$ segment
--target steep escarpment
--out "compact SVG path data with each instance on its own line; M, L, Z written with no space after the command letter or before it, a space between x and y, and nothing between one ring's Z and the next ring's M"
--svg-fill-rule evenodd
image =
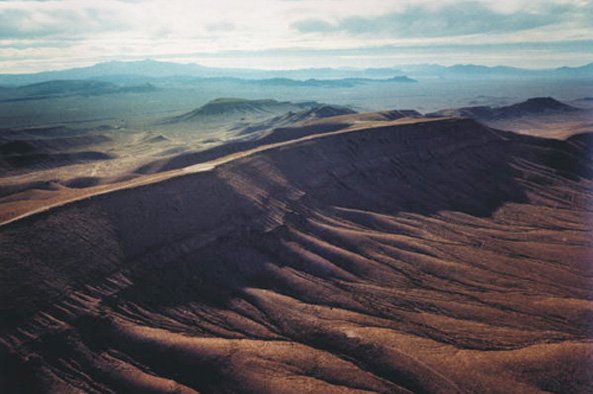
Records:
M141 174L148 174L182 168L197 164L211 161L235 154L263 147L263 146L285 142L313 135L337 131L346 129L353 124L345 122L337 122L324 122L314 123L297 126L274 128L253 139L241 141L235 141L213 147L209 149L196 152L184 152L170 157L154 160L137 168L135 172Z
M7 392L304 393L431 393L586 392L593 378L586 362L591 358L591 257L592 165L586 142L590 136L554 141L495 131L470 120L453 119L377 127L324 135L274 147L225 163L211 170L179 176L156 183L96 196L22 219L0 228L0 253L2 260L2 341L5 370L3 385Z

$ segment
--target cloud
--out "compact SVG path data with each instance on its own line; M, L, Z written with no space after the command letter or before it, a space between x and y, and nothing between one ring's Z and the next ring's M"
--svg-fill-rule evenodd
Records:
M16 2L0 3L0 39L19 38L25 39L32 38L49 38L57 36L62 36L66 38L83 37L100 32L115 31L123 31L130 27L129 22L122 13L121 9L110 4L100 4L96 6L82 7L73 7L71 2L65 1L61 2L55 1L33 1L28 2ZM39 3L36 5L31 5L27 3Z
M338 0L46 0L0 0L0 69L18 71L20 67L40 67L45 60L46 68L60 68L116 59L154 58L163 59L172 55L189 59L195 52L215 61L230 62L228 55L240 53L256 62L267 52L266 59L275 64L306 64L315 54L326 53L322 60L331 66L333 58L328 54L340 50L342 65L348 66L346 55L361 62L365 59L397 59L398 53L409 57L420 52L406 51L405 47L428 48L440 48L457 45L483 45L519 42L584 41L593 37L593 0ZM392 53L357 54L365 48L396 47ZM504 49L492 48L492 57L504 58ZM446 50L437 49L440 57L448 56Z
M236 27L233 23L226 21L222 21L224 22L219 22L206 25L206 30L212 32L227 32L232 31L236 29Z
M336 26L330 23L317 19L310 19L296 22L291 25L292 27L302 33L319 33L334 32L340 29Z
M292 28L302 33L346 33L352 35L368 35L397 37L402 38L456 36L474 34L482 34L524 31L557 23L573 15L575 8L569 5L552 5L542 10L536 11L520 11L509 13L494 10L485 4L473 1L447 4L436 8L425 5L408 6L402 11L374 17L349 17L333 23L324 20L314 19L301 20L292 24Z

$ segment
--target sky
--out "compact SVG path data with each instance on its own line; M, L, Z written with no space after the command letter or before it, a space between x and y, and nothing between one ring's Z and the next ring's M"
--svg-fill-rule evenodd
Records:
M385 67L416 63L506 65L530 68L546 68L582 65L593 61L593 0L268 0L0 0L0 73L26 73L86 66L105 61L150 59L219 67L274 69L289 69L315 67Z

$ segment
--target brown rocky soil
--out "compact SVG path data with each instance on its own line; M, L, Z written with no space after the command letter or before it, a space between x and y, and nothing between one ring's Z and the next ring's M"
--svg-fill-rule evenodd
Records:
M70 393L587 393L591 389L593 341L592 259L593 191L590 133L559 141L496 131L471 120L445 119L337 132L283 144L228 161L201 172L164 175L152 182L77 200L0 226L3 393Z

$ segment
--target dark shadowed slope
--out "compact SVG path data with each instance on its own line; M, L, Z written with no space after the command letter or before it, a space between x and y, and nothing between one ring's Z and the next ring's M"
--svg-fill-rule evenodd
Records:
M421 114L413 110L396 110L366 113L352 113L353 111L343 107L315 106L313 108L295 113L289 113L260 122L254 122L249 125L239 124L234 130L244 129L239 134L248 134L247 138L235 140L206 150L195 152L186 152L170 157L155 160L140 167L136 170L137 173L144 174L167 171L213 160L229 155L268 145L294 140L310 136L343 130L353 127L357 128L372 127L390 122L407 118L421 118Z
M108 128L93 130L77 130L64 127L47 127L45 128L17 129L0 129L0 169L4 175L12 175L50 168L61 167L81 163L114 159L114 155L98 150L106 144L114 141L114 130Z
M2 322L3 392L104 393L114 392L201 393L587 393L591 384L592 327L591 260L592 191L590 135L576 136L565 142L498 132L470 120L456 119L379 127L323 136L283 145L228 162L213 169L82 200L0 227Z

